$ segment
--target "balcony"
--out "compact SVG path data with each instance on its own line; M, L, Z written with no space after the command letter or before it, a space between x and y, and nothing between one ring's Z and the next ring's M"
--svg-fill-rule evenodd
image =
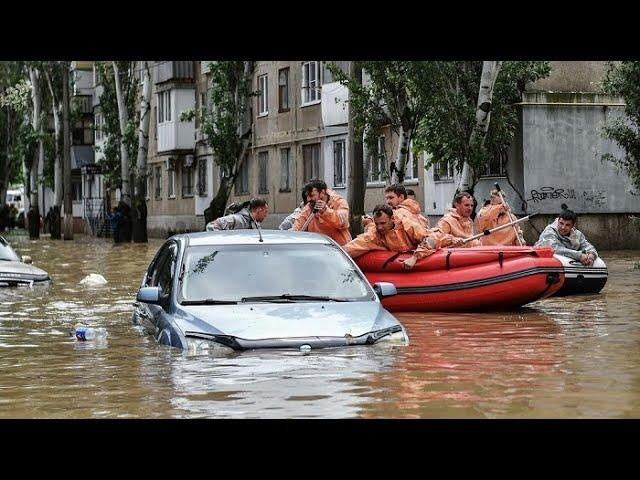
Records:
M157 125L158 130L157 139L157 151L164 154L181 151L193 151L195 148L195 122L182 122L179 120L182 112L195 108L195 88L177 88L163 91L160 95L166 99L165 95L168 95L168 99L169 105L164 105L163 110L169 108L168 119L160 121Z
M348 90L346 86L342 85L338 82L333 82L322 85L321 109L323 125L326 127L331 126L346 125L348 122L348 110L346 101L348 100Z
M158 61L160 62L155 62L153 70L153 78L154 84L157 84L169 81L184 82L194 82L194 61Z

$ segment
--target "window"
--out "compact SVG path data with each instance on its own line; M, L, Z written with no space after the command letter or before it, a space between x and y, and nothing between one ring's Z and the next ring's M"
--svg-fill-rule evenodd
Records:
M95 133L92 116L85 115L75 121L73 125L72 137L73 141L73 145L93 145Z
M168 90L163 92L158 93L158 124L160 124L171 121L172 116L171 113L171 92L172 91Z
M243 163L238 173L234 187L234 191L236 195L247 194L249 193L249 158L247 154Z
M168 175L168 198L175 198L175 170L169 170L167 171Z
M198 160L198 176L197 191L198 195L202 196L206 196L207 192L207 158L203 158Z
M454 174L453 167L453 163L449 161L437 161L433 163L433 177L434 181L449 181L453 180Z
M103 136L103 122L104 124L103 115L100 113L96 113L94 117L95 139L95 143L102 141L104 137Z
M320 178L320 144L303 145L303 173L304 177L303 181L307 182L311 180Z
M259 188L258 192L263 194L265 193L269 193L268 186L268 152L258 152L259 174Z
M284 112L289 111L289 68L279 69L278 78L278 90L279 112Z
M72 200L75 201L81 201L82 199L82 181L79 179L73 179L72 182Z
M323 62L322 84L331 83L335 81L331 72L328 67L329 62ZM349 61L334 61L330 63L334 63L343 73L348 74L349 70Z
M155 190L154 195L156 199L160 199L161 198L162 182L162 178L161 167L156 165L155 170Z
M494 152L489 161L484 172L481 175L481 177L488 176L506 176L506 165L508 158L506 150L502 151Z
M317 61L312 61L303 63L302 94L303 104L319 101L321 98L320 82L321 72L321 62Z
M207 110L207 94L206 92L202 92L200 95L200 105L202 112L206 112Z
M280 150L281 164L281 174L280 191L291 191L290 180L290 148L284 148Z
M368 183L377 183L384 182L384 178L383 176L386 166L386 150L385 137L381 135L378 139L378 155L371 155L369 172L368 173Z
M344 187L345 185L346 162L345 149L345 140L339 140L333 142L334 175L334 187Z
M408 159L408 164L405 170L405 180L418 180L419 168L421 157L419 154L417 158L416 157L412 150L410 148Z
M268 75L265 74L258 77L258 106L259 116L268 114Z
M182 197L189 197L193 196L193 168L184 166L182 168Z
M98 68L95 64L93 69L94 79L94 87L101 84L102 82L102 76L100 68Z
M153 169L149 168L146 179L146 187L145 198L149 199L150 198L150 194L153 190Z

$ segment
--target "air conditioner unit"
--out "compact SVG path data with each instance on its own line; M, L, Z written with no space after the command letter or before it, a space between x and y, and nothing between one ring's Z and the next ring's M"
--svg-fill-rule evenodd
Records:
M184 166L188 168L194 167L193 166L195 162L195 158L194 155L190 154L187 154L184 159Z
M204 136L201 128L196 128L195 131L195 138L196 142L198 141L202 141L204 140Z

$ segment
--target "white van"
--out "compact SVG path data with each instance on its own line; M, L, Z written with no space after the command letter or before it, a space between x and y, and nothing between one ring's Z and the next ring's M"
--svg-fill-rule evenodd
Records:
M18 214L24 213L24 194L19 190L8 190L6 198L6 204L10 206L11 204L15 204L18 209Z

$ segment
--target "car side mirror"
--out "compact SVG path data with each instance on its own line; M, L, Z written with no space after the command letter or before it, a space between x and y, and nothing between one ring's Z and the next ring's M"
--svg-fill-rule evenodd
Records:
M160 305L161 301L161 293L159 287L143 287L139 289L139 290L135 299L139 302L151 304Z
M32 258L29 256L22 256L22 262L28 264L32 264Z
M397 295L397 290L394 284L387 282L378 282L373 285L373 288L377 295L381 298Z

